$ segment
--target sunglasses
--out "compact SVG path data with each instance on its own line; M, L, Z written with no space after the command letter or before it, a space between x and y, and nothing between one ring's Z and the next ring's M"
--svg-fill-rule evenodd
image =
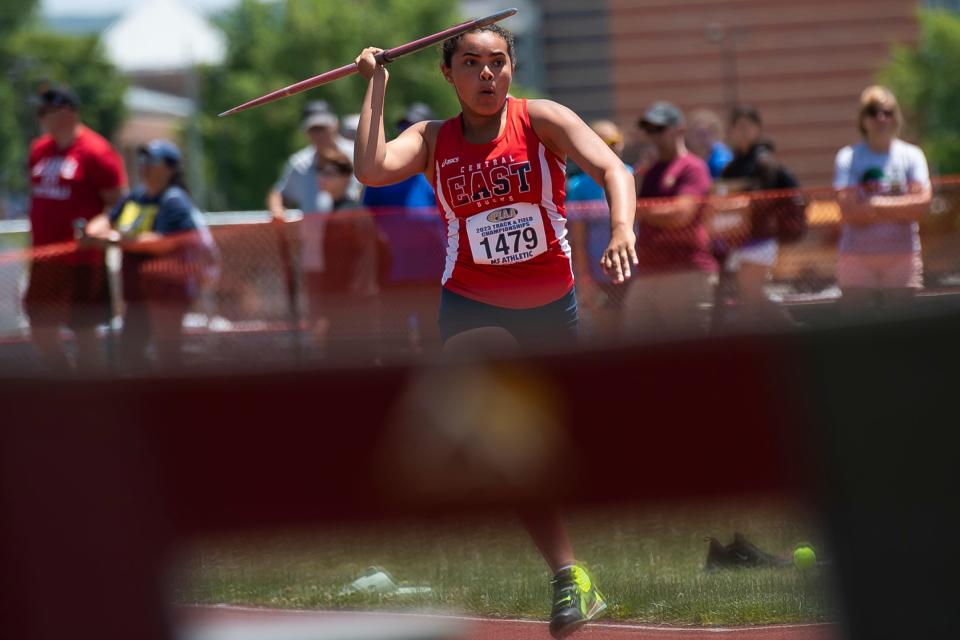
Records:
M665 125L657 125L649 123L643 122L640 126L643 131L648 134L653 135L659 134L664 132L668 127Z
M864 114L872 118L876 118L881 114L885 116L886 118L891 119L895 117L895 110L891 109L884 109L877 105L870 105L864 109Z

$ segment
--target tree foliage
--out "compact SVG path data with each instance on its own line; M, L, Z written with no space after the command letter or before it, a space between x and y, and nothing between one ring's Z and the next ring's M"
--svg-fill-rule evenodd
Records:
M960 66L960 17L955 13L939 10L929 10L920 12L920 39L915 47L900 46L895 49L890 64L880 73L880 80L894 91L905 113L910 130L916 133L925 151L932 170L944 174L960 172L960 118L956 109L960 103L960 78L956 71Z
M454 4L444 0L356 0L340 3L292 0L270 3L254 0L244 0L219 19L229 41L226 63L220 67L204 70L201 93L201 127L214 208L262 208L266 194L288 156L306 143L299 126L302 108L308 100L326 99L340 115L358 112L366 85L357 75L274 103L225 118L216 118L218 113L267 92L351 62L364 46L392 47L449 27L459 20ZM420 101L431 105L439 117L451 117L458 108L455 95L438 72L439 54L427 51L404 58L390 67L391 79L387 95L386 118L388 125L398 119L409 102Z
M7 71L0 76L0 218L3 214L4 193L8 191L19 167L18 160L24 156L24 143L18 129L17 108L17 98L13 88L13 81L16 76L17 57L11 43L12 36L33 16L37 6L37 0L9 0L0 4L0 68Z
M0 55L6 72L0 76L0 193L23 193L27 186L26 166L29 143L39 132L29 99L43 82L67 84L75 90L81 100L83 121L109 139L119 128L125 115L123 100L126 84L122 76L107 60L97 37L64 35L49 32L38 25L34 18L37 2L24 0L4 0L0 16Z

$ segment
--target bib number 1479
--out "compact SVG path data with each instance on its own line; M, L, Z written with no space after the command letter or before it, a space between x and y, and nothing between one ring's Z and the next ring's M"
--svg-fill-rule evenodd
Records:
M485 237L478 243L484 248L488 261L512 255L535 250L539 244L539 240L536 230L532 227L527 227L522 230L518 229L496 235L493 244L490 236Z

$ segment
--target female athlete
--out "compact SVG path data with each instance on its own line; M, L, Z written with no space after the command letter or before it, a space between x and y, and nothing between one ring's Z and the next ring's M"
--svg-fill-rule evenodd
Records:
M443 45L442 77L456 89L462 112L448 121L426 121L415 124L387 143L382 119L389 72L373 58L381 49L366 47L356 59L360 74L368 81L355 143L355 172L361 183L375 187L395 183L422 172L435 189L438 208L446 223L448 239L439 317L445 352L485 353L504 346L548 346L576 342L579 321L565 219L565 161L568 156L604 187L611 210L611 240L601 259L602 268L615 282L623 283L637 262L634 245L635 184L616 154L571 110L552 101L515 99L508 95L516 60L512 34L493 24L447 40ZM569 635L606 608L605 602L576 558L558 514L524 515L526 526L554 574L550 632L559 639Z

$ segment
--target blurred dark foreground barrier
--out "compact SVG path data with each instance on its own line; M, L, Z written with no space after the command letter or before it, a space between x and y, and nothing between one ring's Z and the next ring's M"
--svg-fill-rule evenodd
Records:
M821 507L833 540L849 638L958 637L952 609L957 560L947 523L956 521L956 498L958 315L780 336L728 338L442 367L280 371L256 374L144 379L0 379L0 465L2 624L12 638L170 638L164 602L167 563L178 544L201 534L292 526L314 526L518 506L527 501L555 500L565 505L635 504L757 492L796 495Z

